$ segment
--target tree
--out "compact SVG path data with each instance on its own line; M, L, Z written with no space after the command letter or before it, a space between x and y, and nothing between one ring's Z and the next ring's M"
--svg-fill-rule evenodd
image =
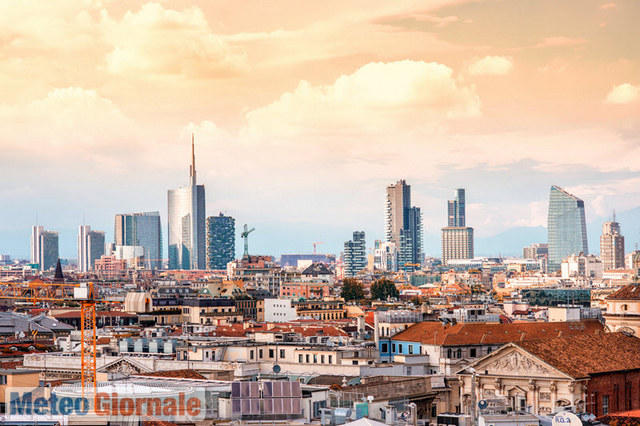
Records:
M385 278L383 278L373 283L370 289L372 299L385 300L390 297L393 298L399 298L399 292L396 287L394 282Z
M341 297L346 301L356 300L360 300L365 298L364 290L363 286L361 282L353 278L347 278L343 280L343 286L341 292Z

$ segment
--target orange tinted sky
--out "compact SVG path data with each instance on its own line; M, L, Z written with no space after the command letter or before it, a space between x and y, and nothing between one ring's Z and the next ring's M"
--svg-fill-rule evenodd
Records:
M0 131L3 205L0 250L28 253L28 230L38 210L40 222L50 229L68 230L70 243L83 216L94 228L111 231L114 213L148 210L166 211L166 190L187 182L189 133L196 133L199 179L207 187L207 213L228 212L240 222L259 223L258 250L308 251L311 242L329 240L330 251L338 251L349 230L365 229L369 240L382 237L384 186L404 177L412 184L414 204L423 208L426 231L436 234L445 221L445 201L457 186L467 187L470 222L479 236L490 236L514 227L546 225L546 196L550 184L560 185L586 200L590 219L607 216L613 207L623 212L640 204L638 169L640 165L640 31L636 22L640 9L637 1L546 0L334 1L168 1L151 3L146 1L0 0ZM305 233L281 231L296 222ZM76 247L69 243L62 253L73 253Z

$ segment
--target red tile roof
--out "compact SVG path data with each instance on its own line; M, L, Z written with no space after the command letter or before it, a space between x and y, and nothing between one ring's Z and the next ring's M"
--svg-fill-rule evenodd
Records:
M156 377L176 378L206 380L206 377L194 370L190 369L185 369L181 370L158 371L154 372L134 374L137 376Z
M550 365L576 379L585 378L591 375L626 370L640 370L640 343L640 339L620 333L607 333L603 334L577 335L567 335L552 339L538 339L514 343L518 346Z
M490 344L494 345L539 338L551 338L563 335L590 334L604 333L604 326L596 320L586 320L578 322L538 322L516 323L462 323L450 326L444 326L439 322L428 321L415 324L403 331L392 337L392 340L408 341L441 346L452 346Z
M624 287L613 293L606 298L608 300L640 300L640 284L631 284Z

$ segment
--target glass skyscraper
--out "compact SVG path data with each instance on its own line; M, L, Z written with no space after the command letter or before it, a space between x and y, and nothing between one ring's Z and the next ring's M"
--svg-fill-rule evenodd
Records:
M573 254L577 254L581 253L588 254L588 247L584 203L583 201L559 187L555 185L551 187L550 196L548 218L548 270L551 272L559 270L563 259Z
M367 258L365 238L365 233L362 231L355 231L353 234L353 239L345 242L344 245L344 277L355 277L359 272L367 267Z
M422 264L423 257L422 218L420 208L411 206L411 186L407 185L405 180L400 180L395 184L389 185L386 189L385 234L385 242L394 244L397 250L397 262L392 263L402 270L413 271L420 268L416 266Z
M465 189L460 188L456 190L456 196L454 200L448 200L448 227L466 227L465 202Z
M196 178L194 144L192 136L192 164L190 168L190 186L168 191L168 239L169 269L181 269L185 270L200 269L205 269L206 265L205 217L205 190L204 185L197 185Z
M207 265L209 269L214 269L221 270L226 269L228 262L235 260L235 218L228 216L224 216L221 212L220 215L207 218Z
M159 212L146 212L142 213L117 214L115 217L114 236L114 242L115 246L135 246L142 247L144 252L144 264L146 269L161 269L162 265L162 243L161 220Z
M455 194L455 200L448 200L447 204L448 218L447 227L442 228L442 262L445 266L449 260L472 259L474 256L474 239L473 228L466 226L466 212L465 189L457 188Z

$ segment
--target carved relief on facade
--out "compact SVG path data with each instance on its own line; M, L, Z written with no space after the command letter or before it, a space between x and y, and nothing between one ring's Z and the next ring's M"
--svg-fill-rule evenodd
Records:
M539 363L517 351L514 351L499 358L495 361L486 367L499 374L510 375L518 375L521 373L528 375L535 374L542 375L551 374L551 370L545 367Z

